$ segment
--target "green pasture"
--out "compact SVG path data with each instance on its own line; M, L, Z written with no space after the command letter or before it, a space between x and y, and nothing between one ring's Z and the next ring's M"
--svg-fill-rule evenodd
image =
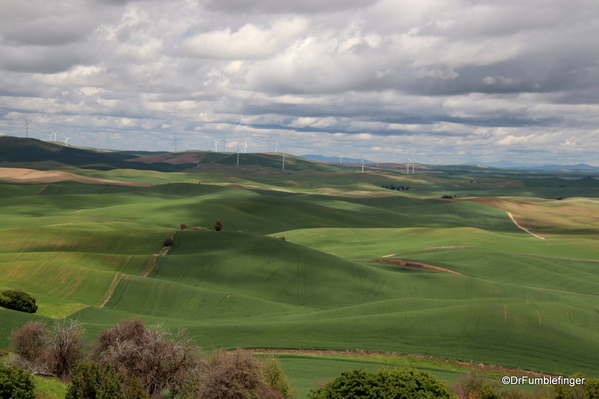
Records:
M38 299L40 310L34 316L0 308L0 347L6 347L10 331L28 321L75 317L85 324L90 340L107 326L136 315L150 324L162 324L169 329L185 328L196 343L205 348L319 349L405 353L566 374L579 371L596 377L599 366L599 256L595 221L597 181L583 176L556 177L522 172L483 171L476 168L410 175L389 171L354 172L289 157L289 173L230 175L219 173L166 172L167 166L154 165L154 170L125 169L122 165L135 154L123 154L101 161L109 170L86 168L63 169L93 177L151 183L150 187L109 186L66 182L46 184L0 184L0 289L24 288ZM374 370L388 360L323 358L318 356L282 355L283 364L301 393L312 387L319 375L330 376L359 365ZM475 202L437 200L443 193L464 196L504 196L524 201L518 220L533 220L555 234L542 241L515 227L505 211ZM163 240L181 224L207 227L210 231L177 231L170 251L158 256ZM234 167L231 154L206 154L201 165ZM392 262L400 260L424 263L460 273L452 274L404 267ZM455 381L460 371L429 364L419 365L448 381ZM275 167L279 160L272 155L251 157L257 168ZM408 192L393 191L382 188L381 184L410 185ZM211 231L217 218L225 224L222 232ZM75 152L60 155L79 160L84 154ZM558 188L565 199L555 200ZM63 149L41 149L62 153Z

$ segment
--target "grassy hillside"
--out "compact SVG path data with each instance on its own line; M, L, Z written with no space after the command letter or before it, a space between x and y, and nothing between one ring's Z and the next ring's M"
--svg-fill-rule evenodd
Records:
M41 309L35 315L0 309L0 347L6 346L10 331L28 320L75 317L85 323L90 338L118 320L137 314L151 324L163 323L168 329L186 328L202 347L355 350L409 353L552 372L597 374L599 347L599 296L599 252L596 245L599 234L595 180L580 176L568 178L536 175L518 171L501 176L471 168L458 175L456 170L409 175L388 171L358 173L289 157L289 173L264 174L278 165L280 154L244 154L247 165L243 173L232 175L218 172L236 168L230 154L206 153L194 169L209 168L209 173L170 173L129 169L67 169L73 172L101 178L152 183L151 187L96 185L68 182L44 184L0 184L0 289L23 288L37 298ZM511 212L519 223L548 239L541 240L516 227L505 211ZM407 262L444 268L454 274L402 266ZM559 200L548 194L559 188L582 196ZM207 227L210 231L174 231L180 223ZM43 142L38 150L60 154L65 147ZM121 154L102 163L117 166L133 154ZM401 193L380 187L391 183L411 186ZM174 246L160 253L163 240L174 233ZM458 192L458 200L444 201L435 197ZM211 231L217 218L225 224L222 232ZM480 193L486 195L462 201L462 196Z

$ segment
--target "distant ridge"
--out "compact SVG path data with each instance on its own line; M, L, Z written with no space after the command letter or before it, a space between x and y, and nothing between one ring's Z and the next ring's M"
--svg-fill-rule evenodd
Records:
M461 165L479 165L497 168L514 169L538 170L551 171L595 171L599 170L599 167L597 167L585 164L565 165L552 164L538 165L527 165L515 163L507 160L500 161L490 162L473 161L464 163Z
M299 155L299 157L314 161L323 162L336 163L340 163L340 156L332 157L328 157L316 154L307 154L305 155ZM361 159L358 158L342 157L343 163L352 164L357 164L361 163ZM365 159L365 163L373 163L372 161Z

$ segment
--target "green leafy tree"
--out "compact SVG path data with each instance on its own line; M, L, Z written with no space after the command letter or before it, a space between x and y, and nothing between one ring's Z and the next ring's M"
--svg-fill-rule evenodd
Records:
M87 363L79 365L73 369L71 382L67 390L66 399L146 399L149 397L137 379L133 378L126 380L109 364L101 366L97 363Z
M8 290L0 291L0 306L10 309L30 313L35 313L38 308L36 303L36 299L32 297L24 291L16 289L18 290Z
M402 399L406 398L417 399L426 399L441 398L452 399L457 398L450 388L430 374L425 372L421 372L413 368L406 367L391 369L381 368L376 374L363 369L356 369L344 372L337 378L320 389L312 390L308 396L309 399L344 399L348 398L361 399Z
M36 399L34 391L35 388L33 378L21 368L9 367L0 364L0 399Z

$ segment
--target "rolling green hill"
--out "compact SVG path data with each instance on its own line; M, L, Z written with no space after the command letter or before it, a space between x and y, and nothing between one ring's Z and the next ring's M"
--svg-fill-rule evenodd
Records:
M244 174L223 174L235 167L231 154L205 153L190 173L164 172L158 164L131 163L124 159L153 154L99 153L82 164L88 151L35 141L36 151L30 161L81 166L67 170L92 177L153 183L150 187L98 185L68 182L36 184L0 184L0 289L22 288L38 299L40 310L34 316L0 308L0 347L6 347L11 330L29 320L74 317L85 323L90 338L109 325L134 315L171 329L186 328L202 347L355 350L407 353L568 374L578 371L597 376L599 368L599 264L596 180L580 176L560 177L511 172L499 177L497 169L485 175L472 166L460 174L455 170L407 175L389 171L372 171L363 174L289 157L289 173L264 173L278 167L280 154L243 154L247 163ZM543 241L517 228L505 211L512 212L521 224L548 238ZM434 197L454 193L487 197L445 201ZM180 223L207 227L210 231L174 231ZM14 168L14 153L2 149L0 161ZM387 183L410 185L410 190L399 192L380 187ZM558 189L581 197L550 201ZM174 234L174 245L167 251L161 247L164 239ZM222 232L211 231L217 218L225 224ZM437 267L453 273L401 266ZM203 167L214 168L205 173L198 172ZM7 143L14 149L23 142Z

